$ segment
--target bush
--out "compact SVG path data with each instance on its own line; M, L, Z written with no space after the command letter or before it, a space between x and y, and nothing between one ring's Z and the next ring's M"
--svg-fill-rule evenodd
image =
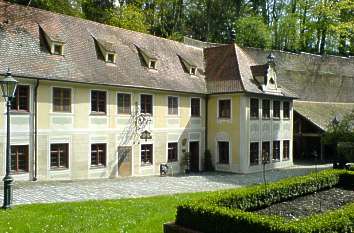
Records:
M248 212L266 207L275 203L291 199L335 186L345 186L354 184L354 172L339 170L327 170L316 174L314 173L306 176L300 177L289 178L269 185L266 191L262 185L258 185L244 188L210 193L202 199L189 203L180 204L177 208L176 224L206 233L227 233L234 232L245 233L270 232L274 233L289 232L299 233L312 232L348 232L347 230L354 227L354 203L334 211L329 212L304 218L298 221L290 221L282 217L276 216L271 216Z
M204 170L207 171L214 171L213 163L212 162L212 158L211 154L209 150L205 150L204 155Z

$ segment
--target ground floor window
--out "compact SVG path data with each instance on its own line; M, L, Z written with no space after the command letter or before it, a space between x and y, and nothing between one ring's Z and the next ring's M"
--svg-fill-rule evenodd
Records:
M266 162L269 163L270 161L270 142L262 142L262 162Z
M102 143L98 144L91 144L91 166L96 167L102 167L106 166L106 145L105 143Z
M153 163L153 145L151 144L142 144L141 147L141 164L142 166L147 165L152 165Z
M168 162L174 162L178 161L178 143L168 143Z
M289 140L284 140L283 143L283 160L289 160L289 147L290 143Z
M222 164L229 164L229 142L225 141L219 141L218 144L218 151L219 163Z
M280 161L280 141L273 141L273 162L277 162Z
M258 165L259 163L259 143L257 142L253 142L251 143L250 144L250 165Z
M28 145L17 145L15 146L11 146L11 172L15 174L27 172L29 171L29 162L28 149Z
M51 144L50 147L50 163L51 169L67 169L69 166L68 162L69 154L68 147L69 149L69 144L65 143L66 144Z

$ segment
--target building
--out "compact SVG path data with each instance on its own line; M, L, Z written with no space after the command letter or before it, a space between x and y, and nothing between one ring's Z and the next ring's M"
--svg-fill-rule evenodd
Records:
M266 168L292 166L293 110L293 100L297 95L279 85L274 58L270 56L266 62L258 63L246 51L233 44L202 48L76 18L27 7L0 2L0 74L5 75L8 66L19 83L12 106L11 117L12 168L15 178L28 180L81 179L126 176L156 175L160 173L160 164L168 163L174 173L184 171L185 151L190 153L190 167L192 171L203 171L205 149L211 150L213 164L217 170L244 173L262 170L262 161L267 161ZM5 174L5 128L6 120L4 113L0 118L1 138L0 173ZM1 111L5 112L4 104L0 104Z

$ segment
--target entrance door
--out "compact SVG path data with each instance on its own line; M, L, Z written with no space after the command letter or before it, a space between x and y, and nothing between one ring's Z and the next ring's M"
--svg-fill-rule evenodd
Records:
M199 142L197 141L193 141L189 143L190 157L190 168L192 172L198 172L199 170Z
M119 146L118 149L118 175L121 176L131 176L132 174L132 147L130 146Z

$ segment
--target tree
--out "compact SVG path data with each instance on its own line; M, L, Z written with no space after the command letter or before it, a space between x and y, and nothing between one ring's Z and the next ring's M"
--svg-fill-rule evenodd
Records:
M239 45L248 47L269 48L271 45L271 37L269 29L261 17L256 17L252 16L250 17L242 18L236 22L236 41Z
M148 24L145 23L145 18L143 13L140 9L133 5L125 5L127 6L122 6L117 9L109 11L109 16L106 22L107 24L131 30L145 33L148 32L149 28Z

